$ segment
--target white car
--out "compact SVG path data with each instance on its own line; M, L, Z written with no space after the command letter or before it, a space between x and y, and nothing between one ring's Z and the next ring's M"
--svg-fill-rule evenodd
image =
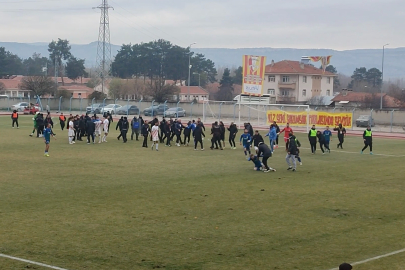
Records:
M101 113L107 112L111 114L113 114L121 107L123 106L116 104L110 104L108 105L107 105L103 108L101 109Z
M11 106L11 110L15 111L13 110L15 110L19 112L24 111L25 107L28 107L29 105L29 103L27 102L21 102L17 104Z

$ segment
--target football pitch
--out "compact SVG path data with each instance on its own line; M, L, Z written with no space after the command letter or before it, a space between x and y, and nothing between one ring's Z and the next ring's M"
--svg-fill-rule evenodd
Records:
M0 117L1 144L0 197L0 254L15 257L15 259L0 256L0 269L30 269L46 270L52 268L16 260L19 258L48 265L58 269L78 270L83 269L165 269L169 270L260 269L296 269L331 270L343 262L364 262L354 266L354 270L405 269L405 251L377 259L370 258L405 249L405 177L404 173L405 141L396 139L373 139L374 155L360 154L363 143L360 137L346 137L343 150L336 150L336 133L331 144L332 153L311 155L306 134L298 134L303 162L296 172L287 171L284 149L279 148L269 160L269 165L278 171L267 173L253 171L253 163L246 161L241 147L237 144L237 149L209 150L208 138L204 140L206 151L194 151L192 147L165 147L160 143L158 152L142 148L142 141L129 141L126 145L116 139L115 122L111 126L114 131L108 137L108 143L87 145L84 141L69 146L66 130L62 132L56 123L54 130L57 140L51 140L49 157L44 157L44 142L42 138L29 137L32 127L32 117L20 117L20 129L12 129L10 116Z

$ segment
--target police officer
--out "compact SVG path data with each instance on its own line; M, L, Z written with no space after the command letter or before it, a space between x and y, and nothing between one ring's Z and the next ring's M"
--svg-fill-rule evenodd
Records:
M365 131L364 130L363 137L364 145L365 145L361 151L361 155L365 149L368 147L369 147L370 151L370 154L373 155L372 150L372 133L371 128L369 125Z
M312 154L315 154L316 150L317 136L317 130L315 129L315 125L313 125L308 134L308 138L311 146L311 150Z
M18 121L18 112L15 110L14 110L11 116L12 122L12 128L14 128L14 124L16 124L18 130L19 126Z

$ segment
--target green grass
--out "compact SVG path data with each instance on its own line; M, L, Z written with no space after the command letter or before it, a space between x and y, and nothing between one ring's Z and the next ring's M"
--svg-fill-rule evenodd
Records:
M209 151L193 151L191 147L161 147L159 152L142 148L140 142L130 141L126 144L116 140L117 132L111 134L107 144L87 145L79 142L74 145L67 145L67 131L62 132L56 126L57 140L52 140L49 159L43 156L44 144L42 139L29 137L32 121L29 117L21 117L21 129L11 129L10 117L1 117L0 122L1 135L0 206L0 253L74 270L85 269L152 269L156 268L175 269L302 269L327 270L337 266L343 261L354 262L405 248L404 233L405 211L403 157L358 154L362 146L361 137L347 137L344 151L353 153L336 152L334 146L330 155L310 155L308 149L300 150L304 165L294 173L286 170L285 154L280 148L269 161L278 172L268 174L253 171L253 163L246 161L241 150ZM397 255L357 266L354 269L403 269L405 254ZM374 154L405 155L402 140L374 139ZM0 269L26 269L27 264L0 257ZM309 147L305 135L299 134L303 147ZM34 266L41 270L46 268Z

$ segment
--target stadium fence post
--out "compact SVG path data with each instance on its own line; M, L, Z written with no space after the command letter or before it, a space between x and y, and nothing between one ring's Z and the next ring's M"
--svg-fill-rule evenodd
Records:
M139 111L139 116L141 113L141 104L143 100L143 99L142 97L139 101L139 109L138 107Z
M179 106L178 108L180 101L180 99L177 103L176 108L176 117L179 118L178 114L178 110Z
M118 99L117 97L114 101L114 111L115 109L116 110L115 106ZM114 112L113 116L114 114L115 116L115 111ZM128 99L129 101L129 97L128 95ZM128 105L128 104L127 103L127 105ZM127 115L128 117L128 114Z
M208 103L208 100L204 100L203 103L203 122L205 122L205 117L206 113L205 110L206 106L205 105L207 101Z
M391 113L391 122L390 131L392 134L393 121L394 111L396 110L392 110Z
M371 122L373 113L373 109L371 109L370 114L369 125L371 126L372 123Z
M50 109L51 109L50 106L50 97L48 97L47 104L49 108Z
M218 121L220 121L221 117L221 111L223 102L222 101L219 105L219 112L218 117Z
M129 111L129 97L128 95L127 104L127 117L128 119ZM116 100L117 100L117 99L116 98Z
M190 122L192 120L193 106L194 102L191 102L190 109Z
M10 105L9 98L7 95L7 105L8 103L7 111L11 110L10 109Z
M91 102L91 112L93 112L93 103L94 105L95 98L93 98Z
M28 94L28 98L29 102L28 102L30 106L31 102L30 94Z
M71 96L70 99L70 104L69 113L71 113L72 106L72 102L73 96Z
M163 117L165 117L165 111L166 105L168 100L165 100L164 104L164 108Z
M80 114L82 114L82 97L80 97Z
M59 114L61 111L61 104L63 96L60 96L59 101Z
M352 130L354 130L354 124L353 121L354 123L354 118L353 118L355 110L355 108L353 108L352 113Z
M239 108L238 117L239 119L238 118L239 125L239 129L241 129L241 95L239 95Z
M237 103L235 103L233 107L233 122L235 122L236 118L235 120L236 114L235 116L236 108Z

